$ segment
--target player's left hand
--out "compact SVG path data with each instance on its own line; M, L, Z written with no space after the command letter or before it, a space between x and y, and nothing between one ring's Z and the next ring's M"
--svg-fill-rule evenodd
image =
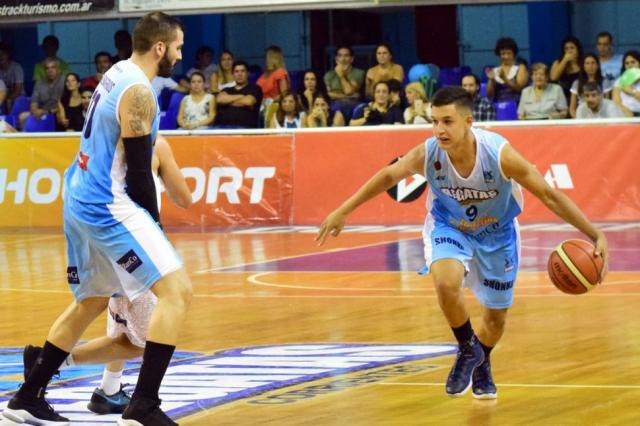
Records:
M323 245L328 235L331 235L335 237L339 235L345 224L346 216L338 210L336 210L327 216L321 225L317 235L316 235L315 240L319 245Z
M603 266L599 282L602 283L604 279L608 272L608 243L606 237L603 232L600 231L595 242L595 247L594 256L601 256L603 260Z

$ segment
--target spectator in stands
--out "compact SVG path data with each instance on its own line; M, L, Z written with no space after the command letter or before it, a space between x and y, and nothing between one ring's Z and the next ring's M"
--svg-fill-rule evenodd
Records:
M626 117L623 113L613 101L604 98L600 84L594 81L587 81L581 88L581 97L584 101L577 107L576 118L592 119L595 118L611 118Z
M181 79L180 83L176 82L172 77L168 77L156 76L151 80L151 84L157 96L160 96L163 90L167 89L176 91L182 93L188 93L190 89L190 84L185 79Z
M623 64L623 58L621 54L615 54L613 47L613 36L608 32L600 32L596 38L596 44L602 77L604 78L603 92L606 95L604 88L608 87L611 88L615 80L619 77L621 68Z
M622 86L621 82L619 77L614 84L612 92L612 99L626 116L631 117L636 116L640 116L640 84L636 83L631 85ZM632 68L640 68L640 52L636 50L629 50L623 56L623 64L620 75Z
M570 99L570 89L572 84L579 76L583 62L583 51L581 43L576 37L568 36L562 41L562 50L559 57L553 62L550 73L550 81L559 84L562 89L566 99Z
M393 57L391 48L385 44L379 44L375 50L375 54L377 65L369 69L366 74L366 80L365 95L370 98L374 98L374 90L376 83L393 79L400 81L404 81L404 70L402 66L393 62Z
M6 85L2 79L0 79L0 115L5 115L7 110L5 107L5 103L7 96L7 89Z
M100 51L94 56L94 60L96 71L95 75L89 76L82 80L82 85L86 87L91 87L94 91L100 82L104 74L112 65L112 60L111 56L108 52L104 51Z
M82 99L80 91L80 80L78 75L74 73L68 73L65 78L65 87L58 103L56 114L58 131L81 131L84 123L83 109L82 104Z
M24 75L23 68L17 63L11 60L11 54L12 54L10 46L4 42L0 42L0 79L3 80L7 88L6 107L6 111L9 112L13 104L13 101L16 97L25 95L24 84Z
M501 62L499 66L486 70L487 82L487 88L486 93L487 97L495 102L505 102L512 101L517 103L523 88L527 85L529 78L529 74L524 64L517 62L518 47L515 41L511 38L505 37L497 40L494 51L495 55L499 57Z
M205 91L205 85L206 77L199 71L192 71L190 79L190 93L183 98L181 102L177 118L177 122L181 129L191 130L200 129L207 129L214 122L216 111L215 97L212 94Z
M263 97L263 103L269 104L274 101L279 101L282 95L290 91L289 75L285 67L283 54L281 48L277 46L270 46L265 51L265 71L258 79L256 83L262 89Z
M86 119L87 113L88 115L88 110L94 90L90 87L81 86L80 90L82 110L83 120Z
M42 45L42 49L46 57L40 62L35 65L33 73L33 81L41 81L46 79L45 62L48 59L54 59L58 61L60 74L64 76L71 71L70 67L60 58L56 56L59 49L59 41L57 37L53 35L47 35L43 40Z
M112 61L114 64L120 61L129 59L132 53L132 40L131 36L128 31L124 30L119 30L114 33L114 45L117 51L115 55L113 56Z
M227 50L223 50L219 59L219 66L217 72L211 74L209 82L209 89L212 93L216 94L225 88L232 87L236 84L233 75L233 68L234 58L232 53Z
M354 117L350 120L349 125L352 126L392 124L404 124L403 112L396 106L391 105L389 86L386 81L378 81L374 87L374 100L370 102L363 108L354 112Z
M579 94L582 93L582 86L588 82L594 82L600 86L601 90L600 90L606 97L610 97L610 93L613 87L608 86L601 73L599 61L596 55L589 53L584 56L583 64L578 78L572 83L570 91L569 108L569 113L572 118L576 118L576 111L578 106L583 100Z
M270 128L301 128L305 117L305 113L302 107L293 93L286 93L282 98L279 104L279 107L268 126Z
M461 87L472 96L474 102L473 115L474 121L496 121L496 112L493 103L486 97L480 95L480 80L475 74L466 74L461 80Z
M324 127L337 127L345 125L345 120L343 115L339 109L330 109L330 100L327 94L318 93L313 101L311 110L306 116L305 120L303 120L303 127L311 128Z
M427 124L432 122L431 116L430 114L431 106L428 100L425 89L422 83L418 82L414 82L407 85L405 89L405 92L408 103L408 107L404 110L404 114L403 116L405 124Z
M352 111L359 103L361 98L361 89L364 83L365 72L358 68L353 67L353 63L354 57L352 48L348 46L339 46L336 51L335 58L335 67L327 72L324 76L323 80L328 91L328 96L333 102L334 109L338 108L347 121L350 119Z
M248 82L249 73L247 62L240 61L236 61L233 66L234 77L236 86L224 88L216 97L218 108L216 126L223 127L254 128L258 127L259 112L262 99L262 90L256 85Z
M209 91L210 79L211 75L218 71L218 65L214 63L213 64L214 50L209 46L204 45L199 47L196 52L196 59L192 68L187 71L186 75L189 79L194 72L198 71L204 75L205 79L205 90Z
M532 81L532 85L525 88L522 92L518 108L518 118L522 120L525 119L555 119L566 118L567 114L567 103L561 87L553 83L549 83L548 73L548 69L546 65L542 63L536 63L531 66Z
M50 113L56 113L58 106L59 99L61 98L65 84L65 79L60 72L58 60L54 58L47 58L44 63L45 71L45 79L36 82L31 99L30 111L25 111L19 115L20 128L24 128L24 123L29 115L31 115L38 119L44 115Z
M403 93L403 86L401 81L394 79L392 79L387 81L390 93L390 99L391 105L398 107L402 112L407 107L407 103Z
M306 70L303 75L303 89L302 93L297 94L297 101L306 113L308 113L313 103L313 99L320 93L327 94L322 80L319 80L318 74L313 70Z

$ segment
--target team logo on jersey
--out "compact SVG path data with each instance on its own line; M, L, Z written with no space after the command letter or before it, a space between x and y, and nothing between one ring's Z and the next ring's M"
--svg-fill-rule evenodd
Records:
M490 171L483 170L483 176L485 183L494 183L495 181L494 177L493 176L493 171L489 170Z
M163 407L168 415L175 419L213 407L239 400L253 398L247 402L262 404L294 403L304 398L374 382L399 374L416 373L410 369L414 364L401 368L403 363L455 354L458 345L448 344L293 344L289 345L250 347L225 351L212 355L176 353L165 375L160 392ZM113 425L121 415L117 414L98 416L82 409L91 397L94 387L100 383L102 366L97 366L89 374L87 369L62 369L62 383L55 383L47 388L47 398L63 416L69 417L73 424ZM0 377L16 376L22 373L22 349L15 348L0 352ZM336 380L349 373L358 373L356 377L351 375L340 380L340 386L310 386L308 392L293 396L286 392L281 395L274 395L273 391L322 379ZM139 361L134 368L126 368L123 377L123 383L135 383L139 372ZM0 409L4 409L12 395L3 394L0 398ZM5 390L17 388L18 382L6 383ZM72 370L76 370L75 376L70 376Z
M464 205L496 198L500 192L496 189L486 190L482 190L460 187L455 188L441 188L441 191L446 195L454 199Z
M514 263L513 259L509 256L505 256L505 266L504 271L506 272L510 272L514 270Z
M86 155L81 151L80 151L78 155L77 163L78 163L79 168L83 170L83 171L87 171L88 167L88 164L90 157Z
M133 273L143 262L135 252L132 248L123 256L119 259L117 261L118 264L129 273Z

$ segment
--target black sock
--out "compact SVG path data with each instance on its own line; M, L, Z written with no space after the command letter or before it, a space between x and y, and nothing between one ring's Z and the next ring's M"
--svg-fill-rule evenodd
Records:
M45 389L54 374L70 353L61 349L46 340L45 343L29 376L17 393L16 396L23 399L35 399L42 396Z
M458 327L454 328L452 327L453 332L459 344L467 343L471 340L474 335L474 332L471 325L470 318L464 324Z
M485 360L488 360L491 352L492 351L494 347L490 347L485 345L480 341L478 340L484 352L485 356Z
M137 397L142 397L150 399L159 399L158 393L160 385L170 362L175 346L147 341L145 346L142 365L134 394Z

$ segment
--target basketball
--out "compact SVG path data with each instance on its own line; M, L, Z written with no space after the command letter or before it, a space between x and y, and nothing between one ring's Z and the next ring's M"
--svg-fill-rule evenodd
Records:
M587 241L576 239L571 239L563 242L555 248L548 258L548 272L552 282L558 289L565 293L572 294L581 294L590 291L598 282L603 266L603 258L592 255L595 249L594 245Z

